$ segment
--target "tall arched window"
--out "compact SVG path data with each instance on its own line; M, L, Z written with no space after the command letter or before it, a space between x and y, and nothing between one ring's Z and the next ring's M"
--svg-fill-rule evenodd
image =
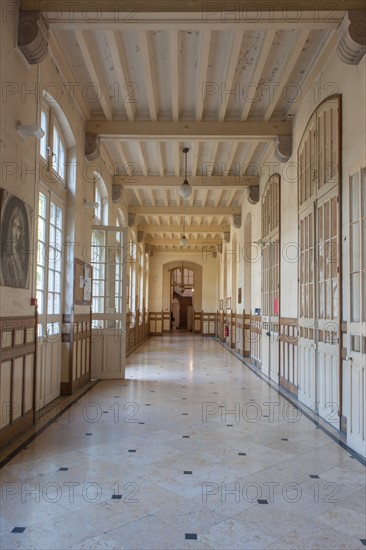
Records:
M92 303L93 313L104 313L107 307L106 296L106 279L107 273L106 269L107 257L106 236L104 231L92 230L91 257L91 263L93 267L93 284ZM96 204L94 211L94 220L96 225L108 224L108 195L106 186L103 180L99 174L94 173L94 197Z
M39 341L37 359L37 386L36 391L37 409L44 406L59 395L61 375L61 345L62 315L64 311L66 293L71 291L63 284L65 265L64 243L65 239L65 208L68 196L67 186L72 184L70 177L74 175L68 168L67 155L75 145L75 140L69 123L60 106L48 93L44 93L41 105L41 126L44 131L44 137L39 141L38 158L40 169L40 180L38 185L37 208L37 222L36 245L37 249L35 285L35 291L37 299L39 324L38 329Z
M267 316L278 316L279 312L279 223L280 201L280 176L275 174L268 179L262 202L262 305L262 315Z
M144 289L144 298L145 310L148 310L149 289L149 254L145 252L144 271L144 276L145 280Z
M340 210L341 196L340 192L341 110L340 97L335 96L325 100L312 115L303 134L298 151L298 211L299 245L300 254L298 295L299 311L299 365L298 396L308 406L327 419L329 418L329 403L341 403L341 389L339 383L339 349L342 339L340 317L342 301L339 296L340 282ZM332 415L332 425L338 425L339 419L337 415Z
M137 246L135 233L132 230L130 240L128 246L128 253L126 257L127 261L129 264L128 270L129 276L129 309L132 314L134 314L138 308L137 297L137 287L138 266L137 253ZM131 315L131 324L134 324L135 315Z
M63 115L59 107L54 99L49 94L45 93L41 109L41 127L44 132L44 136L40 139L39 149L40 159L46 169L59 179L62 184L67 185L67 180L66 166L67 158L67 148L64 128L62 128L62 121Z

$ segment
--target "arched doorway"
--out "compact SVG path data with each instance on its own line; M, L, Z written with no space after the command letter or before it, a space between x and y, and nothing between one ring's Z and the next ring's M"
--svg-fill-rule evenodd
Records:
M202 311L202 266L193 262L182 260L177 260L166 264L163 266L163 309L170 312L170 330L177 333L194 330L194 311Z

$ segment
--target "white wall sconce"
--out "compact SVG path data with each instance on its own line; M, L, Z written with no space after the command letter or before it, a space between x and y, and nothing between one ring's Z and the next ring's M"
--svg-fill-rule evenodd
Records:
M99 203L95 201L86 201L84 198L84 204L83 202L84 208L89 209L94 209L99 208Z
M44 137L45 133L41 126L36 124L37 125L24 125L18 124L16 128L18 134L22 136L23 137L34 137L40 140Z

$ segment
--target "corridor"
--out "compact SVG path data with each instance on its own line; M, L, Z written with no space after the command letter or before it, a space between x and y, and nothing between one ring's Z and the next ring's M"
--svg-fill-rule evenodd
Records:
M356 549L365 547L365 469L354 454L347 451L215 340L184 334L151 338L126 360L126 381L100 381L1 470L1 549L146 549L314 549Z

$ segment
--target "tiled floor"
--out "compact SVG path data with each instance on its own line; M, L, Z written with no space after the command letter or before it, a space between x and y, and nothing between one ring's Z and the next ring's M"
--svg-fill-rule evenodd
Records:
M151 339L129 358L125 381L102 381L4 467L1 473L1 549L26 548L49 549L254 549L258 548L297 549L365 549L365 468L346 451L215 341L183 335Z

